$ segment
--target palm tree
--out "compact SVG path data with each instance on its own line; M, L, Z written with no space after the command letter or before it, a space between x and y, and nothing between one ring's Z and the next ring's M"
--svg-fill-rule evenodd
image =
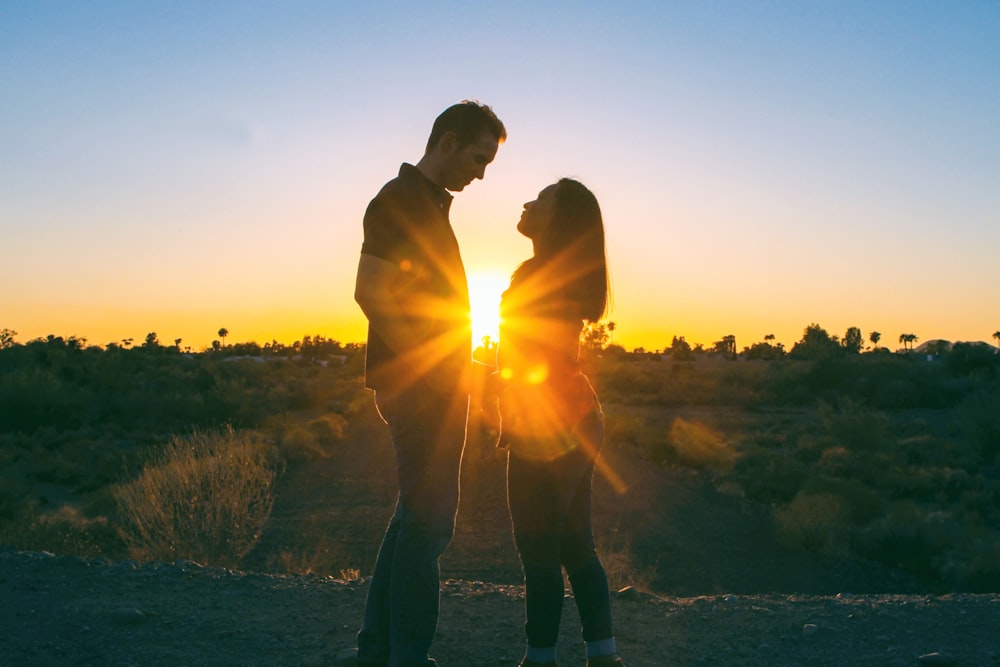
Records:
M913 343L920 339L915 334L909 333L904 333L900 334L899 341L904 345L904 349L909 349L911 352L913 348Z
M1000 330L999 330L995 332L994 332L992 336L993 338L997 339L997 344L999 349L1000 347Z
M222 337L222 342L224 348L225 345L225 338L228 336L229 332L227 328L223 327L218 330L218 334L221 339Z
M872 331L869 336L869 340L873 343L873 349L878 349L878 343L881 338L881 333L877 331Z

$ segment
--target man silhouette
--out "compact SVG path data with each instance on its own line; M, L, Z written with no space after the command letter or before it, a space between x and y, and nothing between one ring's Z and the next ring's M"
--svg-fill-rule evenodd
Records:
M423 156L415 166L403 163L397 177L387 183L370 203L364 217L364 239L358 268L355 298L369 321L365 375L366 387L374 391L376 407L389 429L395 451L399 490L395 510L382 541L371 581L357 649L340 654L337 664L370 667L411 667L437 665L428 655L437 624L439 596L439 557L452 538L459 496L459 474L468 414L472 348L468 286L459 248L448 217L452 195L483 175L507 134L502 123L488 106L470 100L448 107L435 121Z

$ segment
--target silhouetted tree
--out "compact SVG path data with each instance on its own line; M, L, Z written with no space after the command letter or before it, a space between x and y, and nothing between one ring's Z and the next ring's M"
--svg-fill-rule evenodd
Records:
M146 335L143 347L148 350L152 350L157 349L160 347L157 334L155 332L151 332Z
M997 331L991 336L997 340L997 345L999 349L1000 347L1000 330Z
M748 360L770 360L779 359L786 355L782 343L772 345L769 341L753 343L750 347L744 349L742 353L743 357Z
M683 336L673 336L669 352L671 359L679 361L686 361L692 359L692 350L690 345Z
M16 331L8 328L0 329L0 349L6 349L15 346L15 337L18 335Z
M590 323L584 329L582 333L582 347L585 352L596 353L604 349L608 342L608 335L606 325L598 323Z
M873 345L873 349L878 349L878 344L881 338L881 333L877 331L872 331L869 335L869 339Z
M842 345L845 350L851 353L859 353L863 347L864 339L860 328L856 327L849 327L845 333Z
M980 375L991 378L995 376L1000 365L1000 360L995 352L987 345L979 343L971 343L959 342L954 344L952 348L944 359L944 367L951 375L964 376Z
M800 341L795 344L789 354L793 359L818 359L829 355L840 350L840 345L836 337L832 337L826 330L816 323L807 326Z
M712 351L726 356L730 358L736 358L736 340L735 335L725 335L721 340L717 341L713 344Z
M908 350L912 351L914 343L920 339L915 334L909 333L902 333L899 338L899 342L903 344L904 350Z
M222 340L222 346L225 346L225 340L229 333L227 328L223 327L218 330L218 335Z

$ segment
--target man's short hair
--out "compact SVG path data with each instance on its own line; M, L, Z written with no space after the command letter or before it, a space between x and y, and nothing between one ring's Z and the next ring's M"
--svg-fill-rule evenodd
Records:
M476 142L485 133L492 135L500 144L507 138L505 127L490 107L473 100L465 100L449 107L438 116L435 121L424 152L429 153L447 131L454 132L458 141L459 147Z

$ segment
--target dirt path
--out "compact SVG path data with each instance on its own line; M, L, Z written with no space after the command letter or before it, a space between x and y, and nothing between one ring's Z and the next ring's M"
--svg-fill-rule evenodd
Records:
M614 584L635 584L660 594L689 596L722 593L788 593L826 595L841 593L930 593L930 588L896 571L864 563L826 558L781 544L766 510L717 492L703 475L680 469L665 469L651 464L633 451L606 446L602 456L606 473L595 476L594 516L595 530ZM371 409L352 419L349 437L337 445L330 458L290 467L279 482L277 503L259 548L244 563L252 570L279 572L311 570L331 575L352 567L368 575L394 502L395 482L391 445L386 430ZM504 584L519 583L521 575L506 507L504 454L471 435L463 464L461 501L455 538L441 562L444 577ZM289 570L287 564L306 565Z

